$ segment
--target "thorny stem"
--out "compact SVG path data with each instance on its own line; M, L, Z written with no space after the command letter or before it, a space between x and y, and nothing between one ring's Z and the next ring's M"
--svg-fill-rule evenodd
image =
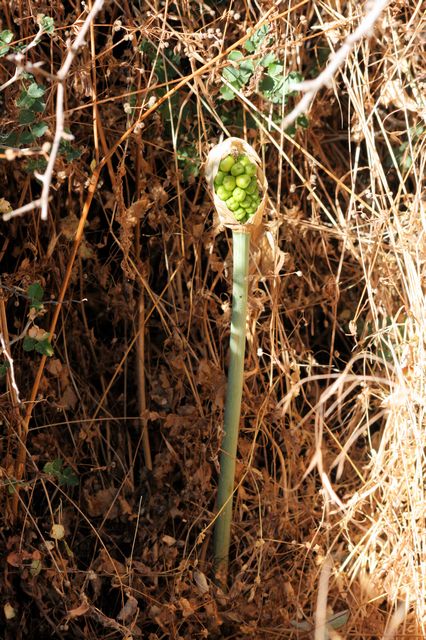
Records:
M242 395L245 345L248 290L248 277L250 233L238 230L233 232L233 285L231 331L230 342L230 362L229 366L224 419L224 433L220 463L220 472L217 502L218 513L214 533L214 550L215 572L217 577L221 583L225 585L228 569L231 525L236 458Z

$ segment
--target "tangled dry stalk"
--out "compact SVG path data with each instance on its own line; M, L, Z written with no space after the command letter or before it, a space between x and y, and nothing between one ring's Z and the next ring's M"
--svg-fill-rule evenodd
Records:
M35 210L3 223L0 329L3 354L0 409L4 428L0 450L2 486L1 584L4 638L47 637L66 638L324 638L324 626L330 638L420 638L426 636L424 484L425 242L425 12L421 1L390 1L383 10L370 37L357 40L330 84L316 91L305 128L284 129L285 119L301 98L299 93L274 102L275 74L301 73L303 83L319 77L331 57L359 27L372 5L305 0L293 5L264 2L105 2L64 80L64 126L75 138L59 145L52 173L48 219L42 226ZM223 134L246 138L262 157L269 181L269 206L259 250L252 257L247 350L232 541L232 587L226 595L211 581L211 536L222 425L230 309L230 240L213 215L198 161ZM27 71L11 82L16 70L14 59L0 59L4 101L0 120L2 215L40 200L41 188L33 174L45 172L57 124L55 79L86 16L54 2L36 10L54 17L54 31L39 37L39 21L23 4L4 5L0 33L13 32L11 56L23 51ZM21 105L31 83L44 87L34 122L48 124L41 137L31 139ZM257 65L229 102L222 99L221 89L232 84L224 68L241 73L241 60ZM267 24L268 34L250 50L243 45ZM273 52L269 81L257 62ZM28 350L43 343L48 335L55 354ZM43 288L42 302L28 294L34 282Z

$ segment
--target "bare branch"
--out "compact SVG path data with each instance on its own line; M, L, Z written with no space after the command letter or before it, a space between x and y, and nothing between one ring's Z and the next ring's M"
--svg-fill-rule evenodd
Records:
M9 353L3 333L0 332L0 340L4 356L5 356L9 364L10 378L10 382L14 390L16 395L16 399L19 404L21 404L20 396L18 387L16 381L14 369L14 362L10 353Z
M41 199L37 199L19 208L7 213L3 214L2 218L6 222L15 217L17 217L35 209L41 206Z
M42 220L47 220L48 215L49 195L56 158L58 153L61 140L65 138L69 140L69 135L64 130L64 106L65 84L67 75L80 47L85 44L85 37L96 14L100 11L104 4L104 0L96 0L81 27L77 36L68 51L66 58L56 76L58 82L56 100L56 125L54 138L50 152L48 163L45 172L36 177L42 182L42 190L41 197L31 203L4 215L2 219L6 221L14 217L40 207ZM31 45L32 47L41 36L40 26L39 31ZM21 61L22 66L20 74L23 72L24 66Z
M64 107L65 81L70 68L79 48L84 44L85 37L92 21L104 4L104 0L96 0L92 8L88 14L74 42L71 46L64 62L57 75L58 83L56 101L56 125L55 134L47 166L43 175L39 177L43 185L41 196L41 220L47 220L50 187L52 179L53 171L60 143L64 137Z
M288 128L300 115L308 110L313 99L320 88L329 84L335 73L342 65L357 42L366 36L370 35L375 24L390 0L373 0L370 4L370 8L355 31L347 37L343 45L332 57L329 63L326 67L315 79L298 83L292 83L289 88L290 92L297 90L306 92L304 96L295 107L283 120L281 124L282 129Z
M24 54L39 43L43 34L45 30L42 24L39 24L39 28L37 33L32 41L23 49L18 53L7 56L7 60L8 59L12 61L17 65L15 71L14 75L0 87L0 92L16 81L22 74L25 69L25 65L23 64L24 58Z

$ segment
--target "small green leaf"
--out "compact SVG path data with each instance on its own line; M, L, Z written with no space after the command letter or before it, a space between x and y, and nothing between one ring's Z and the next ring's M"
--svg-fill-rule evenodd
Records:
M27 95L31 97L32 98L40 98L44 95L45 91L45 88L38 84L34 82L35 83L31 83L27 89Z
M28 96L27 91L23 90L20 95L16 102L18 108L29 108L33 105L34 101L31 97Z
M262 79L262 80L259 86L260 90L263 92L272 92L274 88L275 84L273 78L267 75Z
M423 135L425 131L425 127L421 124L416 124L415 126L410 128L410 134L412 137L412 141L415 142L417 141L419 137Z
M327 621L327 625L331 626L334 629L338 629L343 626L347 624L350 616L350 610L346 609L331 616Z
M46 170L47 162L45 158L29 158L24 165L24 170L28 173L32 174L35 172L42 173Z
M273 64L268 65L267 70L268 75L272 77L278 76L282 76L284 69L283 65L276 63L271 63Z
M309 126L309 121L308 117L304 114L302 114L296 119L297 124L303 128L308 128Z
M46 103L38 99L34 99L31 105L30 109L36 113L42 113L45 109Z
M36 282L29 285L27 292L28 296L33 300L41 301L43 297L44 293L44 290L40 283Z
M36 113L43 112L45 108L45 103L37 97L33 97L26 91L28 90L23 90L18 98L16 103L19 109L26 109L32 111ZM34 82L34 86L38 86Z
M32 133L31 131L24 131L19 134L19 143L20 145L29 146L36 138Z
M31 307L40 308L39 306L43 298L44 290L42 286L38 282L34 282L28 287L27 294L30 299L30 303Z
M34 348L36 352L46 356L51 357L54 353L53 347L52 346L48 338L38 341L36 341Z
M8 361L4 361L4 362L0 364L0 377L4 377L5 376L7 371L10 367L10 365Z
M36 138L40 137L44 135L48 129L48 126L46 122L38 122L31 127L31 132L34 136Z
M309 631L312 629L312 625L309 622L305 621L300 622L295 620L291 620L290 623L293 627L299 630L304 631Z
M29 109L22 109L19 111L19 115L18 119L20 124L30 124L34 122L36 117L35 112Z
M25 352L29 352L33 351L37 342L35 339L28 336L25 336L24 340L23 341L23 349Z
M256 51L259 46L261 45L269 31L269 25L264 25L259 29L245 42L243 46L247 51L252 52Z
M13 33L9 30L4 30L0 32L0 40L2 43L9 44L13 39Z
M332 615L328 618L326 622L327 628L324 633L324 637L328 639L330 636L328 630L330 627L336 630L344 626L348 622L350 614L349 610L342 610L342 611ZM291 620L290 623L293 627L299 630L308 632L314 629L314 625L307 621L301 621Z
M16 490L15 483L10 482L8 485L8 493L9 495L13 495L16 494Z
M243 45L247 52L252 53L256 50L256 47L253 41L254 40L248 39Z
M0 140L1 144L5 147L18 147L20 143L18 133L14 131L12 131L6 135L2 135L0 136Z
M5 30L0 32L0 56L3 56L7 54L10 48L8 45L12 41L13 37L13 33L9 30Z
M234 90L230 87L224 85L224 86L221 87L220 92L222 99L226 101L232 100L235 98L235 94Z
M43 14L42 14L40 15L39 15L37 20L38 24L42 27L44 32L49 34L54 32L54 19L50 17Z
M243 53L237 50L233 50L235 51L230 52L228 56L227 55L228 60L233 61L239 61L243 59L244 57Z
M64 155L67 162L71 162L76 159L81 157L82 151L72 146L72 144L68 141L62 140L59 147L59 152Z
M28 483L24 482L19 482L14 479L9 478L7 487L8 489L8 495L12 495L16 494L16 490L23 489L28 486Z
M51 475L56 476L56 477L62 473L62 461L60 458L56 458L58 459L55 459L50 462L45 463L44 467L43 468L44 473Z
M228 67L223 70L223 72L222 76L229 82L239 82L240 80L240 75L239 70L232 67Z
M260 63L263 67L267 67L270 65L271 65L277 61L277 59L274 53L270 52L263 58L262 59Z
M78 486L79 482L78 478L70 467L65 467L62 474L59 480L60 484L62 484L68 486Z
M289 93L288 88L290 85L302 82L304 79L303 77L300 73L296 72L291 72L286 76L285 80L285 84L284 88L286 92L289 95L296 95L297 91L292 90Z
M254 73L255 67L253 60L243 60L240 64L238 69L243 70L251 74Z
M196 148L193 146L189 146L186 148L181 149L178 153L178 157L179 167L182 169L184 181L188 181L190 178L199 176L200 170L200 164L199 155Z
M50 462L46 462L43 468L44 473L49 475L54 476L60 485L71 486L77 486L79 482L78 478L70 467L63 468L63 464L62 459L58 458Z

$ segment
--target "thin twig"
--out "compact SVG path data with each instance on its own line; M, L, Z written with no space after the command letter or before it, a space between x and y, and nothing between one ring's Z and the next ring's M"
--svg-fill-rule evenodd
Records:
M36 177L41 181L43 186L41 196L41 220L47 220L50 187L52 179L53 171L61 140L65 138L69 138L69 134L66 134L64 130L64 107L65 81L70 68L79 48L84 44L84 39L93 19L103 6L105 0L96 0L92 8L89 12L74 42L70 48L65 60L57 75L58 83L56 101L56 125L55 134L47 166L43 175L38 174Z
M13 218L21 215L25 213L33 210L37 208L41 205L41 198L31 202L25 205L3 215L3 220L8 221Z
M15 376L14 367L14 362L8 349L4 338L3 333L0 332L0 340L4 356L5 356L9 364L10 379L11 385L16 395L16 400L18 404L21 404L19 389L17 385Z
M331 556L327 556L324 561L321 570L318 589L317 602L315 614L315 631L314 640L324 640L328 637L326 625L327 625L327 604L329 584L329 580L333 564Z
M139 411L142 430L142 440L145 463L148 470L152 471L152 459L148 428L148 421L146 415L147 405L146 400L145 365L145 308L144 291L142 288L139 298L138 321L138 330L136 348L137 346L137 375L138 385Z
M342 65L357 42L363 38L371 34L373 27L390 0L374 0L371 3L371 9L365 15L357 29L347 37L343 45L332 57L329 63L326 67L315 79L298 83L291 83L289 87L289 91L301 91L306 92L304 96L287 116L282 120L281 127L283 131L296 121L298 117L309 109L311 103L319 89L329 84L335 73Z

